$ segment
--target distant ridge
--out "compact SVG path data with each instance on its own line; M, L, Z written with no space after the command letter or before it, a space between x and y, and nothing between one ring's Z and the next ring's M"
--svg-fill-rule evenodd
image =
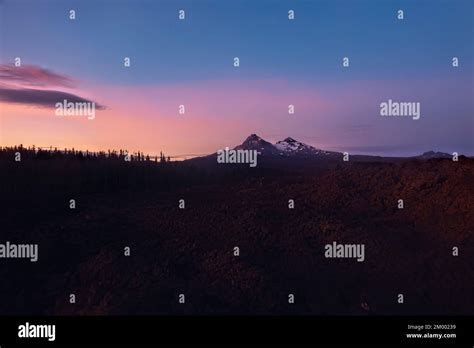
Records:
M424 153L421 155L415 157L425 159L436 158L452 158L452 155L451 155L447 153L439 152L429 151Z
M255 134L252 134L246 138L242 144L235 147L236 150L240 149L257 150L260 155L273 155L293 157L295 156L302 157L306 157L336 155L342 155L342 152L329 151L317 148L299 141L291 137L288 137L273 144L267 141ZM390 157L393 158L404 158L408 159L412 158L421 159L448 158L452 158L452 155L442 152L428 151L418 156L400 157ZM351 156L357 156L360 158L391 158L383 156L363 155L351 154Z
M343 152L329 151L312 146L299 141L291 137L287 137L273 144L254 133L248 136L241 144L232 148L235 150L255 150L258 154L258 166L277 168L290 168L294 169L299 168L327 168L336 166L341 164L343 160ZM409 161L425 161L441 159L449 159L453 156L447 153L431 151L427 151L420 155L403 157L399 156L395 157L390 156L368 155L349 153L349 163L397 163ZM216 159L217 151L215 153L186 160L186 162L196 164L203 167L210 168L215 167L218 163ZM460 158L466 157L459 154Z

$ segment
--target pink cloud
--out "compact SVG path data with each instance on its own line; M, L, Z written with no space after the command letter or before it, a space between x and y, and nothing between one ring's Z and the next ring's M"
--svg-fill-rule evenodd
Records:
M9 84L11 84L28 87L72 87L75 85L75 81L68 76L56 73L38 66L32 65L24 65L17 67L13 65L0 65L0 80Z
M90 99L77 95L77 91L72 89L76 82L71 78L65 75L56 73L38 66L30 65L21 66L17 67L12 65L0 65L0 78L2 82L0 85L0 101L4 103L9 103L42 108L54 108L55 104L64 100L71 102L83 102L94 103L97 109L104 109L104 106Z

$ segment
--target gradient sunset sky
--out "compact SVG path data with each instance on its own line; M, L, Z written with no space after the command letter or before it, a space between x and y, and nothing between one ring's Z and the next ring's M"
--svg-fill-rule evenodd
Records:
M273 143L289 136L323 149L365 154L410 156L431 150L474 155L474 17L473 0L379 0L326 0L250 0L136 1L0 0L0 145L7 146L19 144L95 150L120 149L156 154L162 151L167 155L207 154L228 146L237 146L252 132ZM55 115L54 101L61 102L66 94L71 99L94 101L103 107L92 121L82 117L59 117ZM380 117L380 103L388 100L421 102L421 119ZM342 67L342 57L350 57L350 68ZM124 57L131 57L131 68L123 67ZM186 11L185 21L177 19L180 8ZM21 57L22 67L13 67L15 57ZM405 20L397 20L398 9L404 10ZM240 57L240 68L233 67L233 57ZM452 57L459 57L459 67L452 68ZM295 104L295 114L288 115L288 104ZM295 10L295 20L288 20L288 10ZM76 10L76 20L69 20L70 9ZM178 113L179 104L185 105L185 116Z

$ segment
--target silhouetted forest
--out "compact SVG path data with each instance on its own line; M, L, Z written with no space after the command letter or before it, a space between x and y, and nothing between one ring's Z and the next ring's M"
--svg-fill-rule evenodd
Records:
M0 161L2 165L1 178L2 192L7 196L19 194L51 194L56 192L80 194L85 193L108 192L122 190L163 189L184 184L189 185L204 177L196 168L177 162L173 162L163 154L153 157L140 152L130 153L125 150L113 150L96 152L67 149L24 147L20 146L0 148Z
M0 312L8 314L56 314L60 315L133 314L431 314L470 313L474 304L471 259L473 252L473 159L463 157L457 162L447 159L409 160L390 162L353 162L344 164L319 160L302 162L290 159L259 159L258 167L217 164L215 156L180 162L168 161L163 153L157 160L138 152L129 161L125 161L125 151L98 152L14 147L0 149L0 236L3 241L39 244L39 261L8 260L10 267L0 267ZM366 262L324 258L324 245L335 241L364 243L367 249ZM175 300L180 292L189 294L189 302L184 307ZM396 294L400 292L405 294L407 302L402 306L397 303ZM288 306L287 297L290 292L296 294L297 302ZM76 294L78 302L72 305L68 302L70 292ZM124 246L132 247L132 257L124 257ZM397 209L398 198L404 198L406 209ZM242 251L239 257L232 255L235 245ZM453 245L460 249L459 256L452 256ZM289 208L289 198L295 202L294 210ZM75 209L70 208L70 199L75 199ZM181 200L185 200L185 208L178 207ZM14 161L19 153L22 160Z
M241 172L250 172L257 175L262 174L268 174L268 170L250 168L246 165L236 166L216 165L216 158L208 157L201 161L173 161L162 153L158 156L151 156L142 152L129 152L125 149L94 152L86 150L47 148L25 147L21 145L11 147L0 147L0 161L2 168L0 175L0 186L3 197L11 203L26 196L32 199L54 195L73 195L103 193L107 193L119 191L140 191L145 190L166 191L181 187L189 187L202 184L215 183L230 180L245 180L246 176Z

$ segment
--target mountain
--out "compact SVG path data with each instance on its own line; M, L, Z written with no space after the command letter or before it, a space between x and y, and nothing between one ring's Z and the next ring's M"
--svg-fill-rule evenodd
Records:
M269 156L267 155L288 156L302 156L323 155L336 154L333 152L325 151L303 143L289 137L274 144L267 141L255 134L251 134L242 144L233 149L237 150L241 149L246 150L257 150L260 155Z
M240 145L234 148L236 150L257 150L260 155L278 155L279 151L274 145L266 141L257 135L256 134L252 134L246 138L244 142Z
M328 155L332 152L325 151L303 143L296 140L288 136L285 140L279 141L274 146L279 150L281 155Z
M234 150L256 150L259 155L259 167L284 168L297 168L320 167L328 168L340 164L344 155L340 152L326 151L301 142L290 137L288 137L273 144L265 140L256 134L251 134L239 145L234 148ZM429 151L421 155L412 157L390 157L367 155L350 154L350 162L359 162L395 163L413 160L431 160L451 158L450 154L439 152ZM217 153L206 156L193 158L186 161L202 167L212 168L217 164L216 159Z
M251 134L243 143L235 148L236 150L240 149L255 150L259 151L259 155L270 156L287 157L291 158L296 157L301 159L306 158L337 157L342 156L342 153L338 152L328 151L316 148L312 146L301 142L290 137L288 137L273 144L263 139L255 134ZM352 160L361 161L396 161L411 158L395 157L385 157L366 155L360 155L352 154L351 156ZM452 158L450 154L442 152L429 151L418 156L410 157L424 160L444 158Z

